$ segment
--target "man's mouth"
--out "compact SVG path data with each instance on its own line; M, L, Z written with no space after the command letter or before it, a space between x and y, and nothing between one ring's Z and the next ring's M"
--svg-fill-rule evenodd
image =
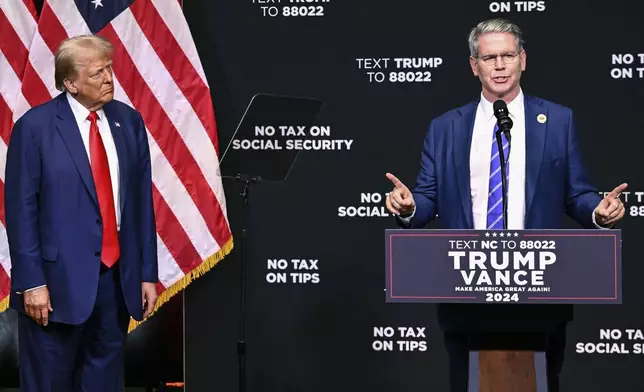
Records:
M509 76L498 76L491 78L497 83L505 83L509 78Z

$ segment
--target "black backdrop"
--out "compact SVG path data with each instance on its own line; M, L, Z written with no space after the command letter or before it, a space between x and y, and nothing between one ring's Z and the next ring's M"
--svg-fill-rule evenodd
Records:
M642 148L644 81L636 69L644 67L638 53L644 53L644 30L641 21L644 5L628 0L606 2L597 0L510 2L511 12L493 13L494 2L477 0L464 1L364 0L313 2L306 6L323 6L324 17L283 16L294 5L285 1L262 4L254 0L198 2L187 0L184 7L213 91L222 149L227 144L250 98L258 92L318 97L326 102L317 123L331 127L331 139L353 139L350 149L302 152L288 180L281 185L261 184L251 189L247 337L249 391L446 391L446 357L432 304L384 304L383 230L394 226L393 217L339 217L339 207L383 206L379 203L361 203L361 193L383 195L391 189L384 173L390 170L411 186L418 171L422 142L431 118L477 97L481 87L469 68L467 38L468 30L482 19L502 15L521 25L526 35L527 69L522 78L523 91L573 108L587 166L598 187L606 193L625 180L630 186L624 197L628 211L623 223L624 304L620 306L579 306L569 334L567 357L563 373L563 391L644 391L644 356L635 352L625 330L644 327L641 255L644 232L637 194L644 186L640 165ZM240 247L214 270L186 292L186 383L188 390L236 391L237 380L238 274ZM412 340L426 341L426 352L374 351L374 327L425 327L425 337ZM268 259L286 259L290 265L287 272L293 272L291 259L318 259L319 283L267 283ZM389 72L399 72L393 58L435 58L443 59L438 67L409 70L431 73L431 82L389 82ZM626 337L612 342L624 343L632 354L577 354L577 343L599 343L601 329L619 329ZM239 185L226 182L229 215L239 243L240 214ZM363 58L390 58L387 69L360 69ZM613 65L612 55L633 54L635 61L629 65ZM633 68L633 78L614 79L611 69ZM368 72L385 72L385 83L370 82ZM263 16L263 7L276 7L280 17ZM525 11L531 2L537 5L532 11Z
M331 127L330 139L351 140L350 149L303 152L285 184L256 184L250 193L247 324L248 390L265 392L324 391L446 391L446 357L432 304L384 304L383 229L394 227L393 218L386 216L346 216L341 213L367 206L372 214L382 210L384 195L391 187L384 175L389 170L411 186L418 171L422 141L431 118L477 97L481 86L468 67L467 32L481 19L505 15L524 29L528 67L522 78L523 91L573 108L587 166L599 189L607 192L625 180L630 187L622 197L628 209L623 224L623 306L576 306L576 320L570 325L566 359L562 377L563 391L644 391L644 357L635 350L644 338L629 339L626 330L644 328L641 256L644 212L644 177L639 169L644 127L644 70L644 28L641 23L644 5L631 0L582 0L525 2L385 0L335 0L306 3L296 10L323 12L323 16L291 16L295 2L247 0L185 0L184 9L211 87L222 150L227 145L250 98L258 92L317 97L325 102L317 124ZM207 275L194 282L185 292L185 348L181 336L181 296L133 335L128 348L128 380L132 383L145 375L178 380L185 365L186 391L236 391L241 206L238 183L225 182L229 215L236 238L236 250ZM375 327L425 327L424 337L404 339L425 342L426 351L375 351ZM319 283L269 283L270 272L294 272L292 259L317 259L317 270L299 271L318 274ZM578 343L623 343L629 354L578 353ZM399 70L393 58L439 58L443 62L435 68ZM431 72L431 81L390 82L400 71ZM288 260L287 271L269 270L269 260ZM600 330L616 330L623 335L620 339L601 339ZM382 68L363 69L363 59L391 59L369 62ZM383 72L385 82L370 81L370 72ZM631 64L614 64L614 58L629 60L627 54L634 56ZM492 12L503 4L510 5L510 12ZM616 77L630 69L633 77ZM278 17L262 15L276 10Z

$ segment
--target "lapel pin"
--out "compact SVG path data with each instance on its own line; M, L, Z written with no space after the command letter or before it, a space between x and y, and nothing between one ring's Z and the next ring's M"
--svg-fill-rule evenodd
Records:
M544 123L547 121L547 118L545 114L540 114L537 116L537 120L538 122L543 124Z
M119 122L115 122L115 126L118 127L120 127L120 123Z

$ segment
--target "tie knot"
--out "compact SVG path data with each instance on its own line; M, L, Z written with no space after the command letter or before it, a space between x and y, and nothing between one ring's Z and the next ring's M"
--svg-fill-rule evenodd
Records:
M88 116L87 119L92 123L96 123L98 116L96 112L95 111L91 111Z

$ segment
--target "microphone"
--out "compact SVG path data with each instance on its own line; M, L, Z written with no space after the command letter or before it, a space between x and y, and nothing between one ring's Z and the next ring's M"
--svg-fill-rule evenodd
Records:
M503 151L503 145L501 135L503 131L509 144L511 140L510 129L512 128L513 124L508 111L505 101L502 100L498 100L493 103L493 108L494 114L497 120L498 129L496 133L496 138L499 154L501 167L502 187L503 222L503 226L504 230L507 230L507 171L506 166L507 158ZM510 146L508 150L508 156L510 151Z
M505 135L509 143L511 140L510 129L512 128L513 124L508 111L506 103L502 100L498 100L493 103L493 108L494 114L497 119L497 123L499 128Z

